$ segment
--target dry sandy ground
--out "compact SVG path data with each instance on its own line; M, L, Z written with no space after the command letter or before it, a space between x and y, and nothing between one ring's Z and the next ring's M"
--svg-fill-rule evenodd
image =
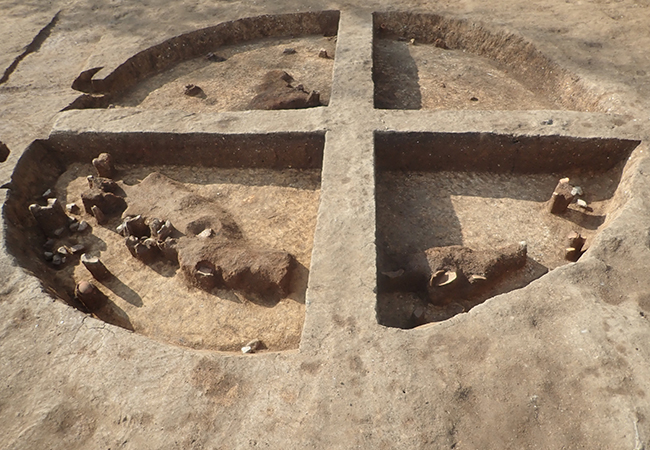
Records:
M20 224L3 224L0 281L0 449L227 449L240 448L641 449L650 447L650 280L646 274L650 255L650 185L647 141L650 137L650 1L473 0L432 2L242 1L78 1L24 2L0 0L0 73L14 64L0 88L0 139L13 151L0 167L0 185L9 182L17 162L31 141L47 138L57 119L59 129L220 131L233 133L299 129L327 131L322 177L312 173L297 188L286 181L258 185L226 171L178 171L204 196L228 193L225 207L244 212L246 201L264 200L248 215L237 216L247 233L271 246L282 239L259 228L271 226L259 214L293 211L306 238L298 240L287 216L276 230L311 272L307 292L285 301L266 316L262 306L252 304L246 318L235 302L198 320L202 332L218 334L219 325L236 323L227 336L193 336L176 318L196 312L210 296L196 297L185 312L158 305L159 317L133 309L136 333L105 323L47 295L38 278L24 270L7 250L7 230ZM578 263L561 265L558 235L576 227L542 214L543 189L552 189L559 173L523 177L465 172L417 175L403 179L389 172L381 173L376 191L372 144L374 130L436 131L621 138L641 141L629 159L616 190L607 174L579 180L609 194L594 201L595 212L607 216L599 225L584 228L591 247ZM428 225L439 243L478 246L508 243L522 233L531 243L531 257L552 271L524 288L501 295L451 319L411 329L387 327L377 300L377 248L392 238L400 245L422 245ZM59 113L81 94L69 87L82 71L101 66L104 77L134 54L177 35L226 21L258 15L328 10L341 10L339 37L263 41L245 49L257 65L247 74L243 46L223 49L241 73L195 60L143 83L106 110ZM567 74L565 90L587 95L579 100L545 95L545 87L514 75L520 69L454 49L396 38L377 41L375 65L401 61L374 79L392 94L381 107L411 110L372 110L371 12L418 11L466 21L468 28L518 35ZM310 55L287 66L307 88L321 90L328 107L282 114L244 111L240 96L251 95L264 63L290 44ZM237 331L284 321L290 326L277 332L275 348L251 356L228 351L246 343ZM191 79L203 80L207 99L184 98L179 89ZM230 77L220 85L234 86L226 97L210 97L215 77ZM138 286L138 266L131 262L121 270L129 285ZM337 58L322 60L312 55L322 46ZM385 219L400 207L406 211L401 218ZM38 34L32 53L20 56ZM141 300L154 310L155 303L142 293ZM103 230L107 243L116 237Z

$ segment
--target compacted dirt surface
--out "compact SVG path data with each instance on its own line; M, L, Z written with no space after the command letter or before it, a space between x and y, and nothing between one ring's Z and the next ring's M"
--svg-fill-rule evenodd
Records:
M77 1L23 2L0 0L0 182L3 194L0 263L0 446L4 449L340 449L642 449L650 447L650 161L650 3L644 0L598 1L335 1ZM136 214L173 222L180 256L147 261L134 258L117 226ZM115 190L125 207L105 218L83 206L82 195L97 172L91 161L104 151L113 154ZM63 231L55 235L33 217L56 198L68 215ZM550 199L565 176L576 190L566 211L550 213ZM81 262L81 251L100 258L112 277L96 280ZM84 283L92 282L104 303L97 309L82 297ZM290 261L291 282L268 281L282 270L281 261ZM172 243L147 232L160 256ZM585 245L566 258L578 234ZM201 255L187 267L185 255Z

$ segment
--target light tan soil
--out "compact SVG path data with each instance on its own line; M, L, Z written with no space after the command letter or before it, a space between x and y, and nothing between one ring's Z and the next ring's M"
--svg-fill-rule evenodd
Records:
M430 44L424 44L380 38L375 45L375 57L376 107L390 109L411 109L446 110L455 109L478 110L562 109L563 108L544 96L534 92L510 75L507 67L503 67L496 61L460 50L443 49Z

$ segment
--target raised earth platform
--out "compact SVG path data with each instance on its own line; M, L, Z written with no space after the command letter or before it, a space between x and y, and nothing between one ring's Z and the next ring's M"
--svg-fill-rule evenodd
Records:
M642 449L650 446L650 284L649 77L650 5L629 0L616 3L504 2L354 4L277 2L271 5L214 2L89 4L70 2L38 7L3 1L0 95L0 174L5 191L0 272L0 394L1 448L109 449L356 448Z

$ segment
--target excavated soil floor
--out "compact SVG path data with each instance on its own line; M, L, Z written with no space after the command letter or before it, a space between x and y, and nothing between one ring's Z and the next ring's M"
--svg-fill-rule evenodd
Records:
M443 49L431 44L412 43L405 40L377 39L375 43L374 71L375 89L375 107L385 109L466 110L512 110L535 109L563 109L542 94L533 92L530 88L509 74L509 69L494 60L469 53L464 50Z
M567 263L565 253L569 234L576 232L586 239L585 249L601 229L610 210L608 206L620 180L620 170L613 169L603 174L577 172L566 174L502 174L471 172L382 172L377 177L377 226L379 261L379 272L393 272L402 269L407 256L434 247L461 245L476 250L488 250L522 242L527 242L527 261L524 267L509 273L480 298L469 298L444 307L431 304L418 292L379 292L378 297L378 321L384 325L405 328L447 319L459 313L465 312L490 297L522 287L552 270ZM568 175L573 185L583 187L583 198L592 210L586 211L573 203L563 215L549 214L547 203L559 179ZM417 307L425 310L423 319L414 322L413 313Z
M329 101L336 42L336 37L307 36L296 38L270 38L233 45L219 47L214 54L226 60L218 62L211 61L205 56L180 63L171 69L149 78L114 100L113 107L136 107L148 109L176 109L196 113L247 110L249 102L257 95L256 89L267 72L276 69L285 71L294 78L293 87L302 84L307 91L319 91L322 105L327 105ZM184 94L185 86L191 84L199 86L205 95L189 96ZM322 48L327 52L328 58L319 57L319 53ZM292 49L296 53L284 53L288 49Z
M140 333L169 343L201 349L236 351L248 341L259 338L268 350L282 350L298 348L305 311L304 303L319 196L319 171L251 169L221 169L194 167L154 166L125 166L120 168L119 185L125 190L127 203L165 205L148 190L142 194L138 188L141 181L154 171L180 183L187 191L200 196L229 213L238 226L243 238L256 248L290 252L299 263L292 278L290 295L278 301L227 290L205 291L187 286L177 265L162 261L147 265L132 257L124 243L124 238L114 230L121 221L117 216L105 225L98 225L94 217L83 212L70 216L89 222L93 231L74 235L71 239L86 246L86 252L100 255L102 261L115 277L101 284L93 279L78 259L57 272L56 279L68 289L81 280L92 281L111 300L115 316L107 319ZM59 179L55 187L62 203L75 203L81 206L81 193L89 188L86 176L95 172L91 164L73 164ZM156 211L160 218L168 217L164 207ZM206 207L205 215L212 212Z

